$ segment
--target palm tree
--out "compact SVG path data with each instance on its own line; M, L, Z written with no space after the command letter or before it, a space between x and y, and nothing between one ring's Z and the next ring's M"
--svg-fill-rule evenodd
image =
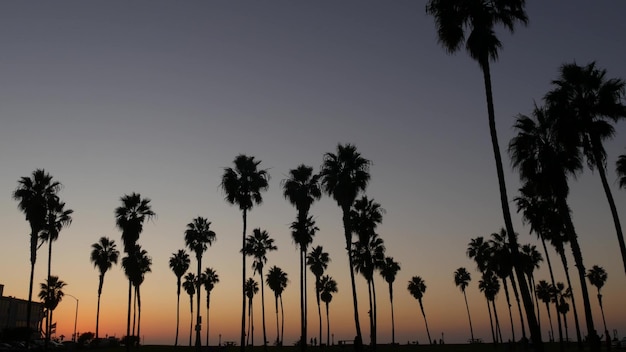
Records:
M395 321L394 316L393 293L393 284L395 280L396 276L398 272L401 268L398 262L395 261L393 257L386 257L382 265L380 272L381 275L385 280L388 284L391 309L392 335L392 344L395 345Z
M249 346L251 339L252 347L254 344L254 335L253 312L253 297L258 293L259 289L258 284L253 278L249 278L245 284L245 293L248 299L249 304L248 305L248 338L247 343Z
M207 348L209 345L209 317L210 299L210 295L215 286L215 284L219 283L219 276L213 268L207 267L202 274L201 278L201 282L204 286L207 293L207 304L206 308L207 312L207 317L206 321L207 323L206 342Z
M424 317L426 329L429 341L429 344L433 344L432 343L426 318L423 306L423 303L422 299L426 289L425 281L419 276L415 276L408 282L408 290L413 297L418 300L423 317Z
M475 342L469 308L466 295L466 289L469 284L471 280L471 276L467 269L463 267L459 267L454 273L454 281L456 286L460 288L464 296L470 326L471 338L470 342Z
M18 207L25 215L26 220L28 221L31 229L30 236L30 262L31 266L26 320L29 328L33 329L33 323L31 319L32 305L32 299L34 276L34 269L36 261L37 247L40 232L45 229L48 209L48 205L55 201L58 201L58 192L62 186L59 182L53 180L51 175L47 173L42 169L37 169L32 173L32 177L22 176L18 182L18 187L13 193L13 199L18 201ZM27 340L26 348L29 348L29 340Z
M201 282L201 268L202 256L209 246L215 241L216 235L214 231L210 230L211 223L206 218L200 217L196 217L187 226L185 233L185 241L186 245L191 251L195 253L197 262L197 272L196 276L198 279L196 282L197 286L196 291L197 306L196 327L196 334L195 347L199 350L201 346L201 339L200 334L201 330L200 305L201 292L200 288Z
M234 159L234 168L225 168L221 183L221 187L226 195L225 199L228 203L238 205L242 213L243 222L242 241L242 251L245 246L246 229L247 221L247 213L256 204L261 204L262 200L261 191L268 190L269 173L265 170L259 169L259 165L262 161L256 161L254 157L241 154ZM246 255L242 252L242 310L241 323L240 348L241 352L245 352L245 310L246 296L245 292L246 272Z
M553 297L553 303L555 303L557 310L563 317L566 338L565 341L569 341L567 319L566 315L569 311L569 305L566 301L566 298L571 298L572 294L570 288L565 289L565 285L561 282L557 282L556 286L553 287L554 292Z
M500 2L477 0L429 0L426 6L426 12L434 17L439 42L448 53L455 53L464 46L470 57L478 62L483 74L486 95L489 127L499 186L501 204L505 226L508 234L515 234L509 207L503 168L495 120L490 67L490 61L498 60L498 51L502 48L502 43L496 35L495 25L501 25L511 32L514 32L516 23L527 24L528 18L524 8L525 0L515 0ZM537 324L531 297L526 281L517 259L517 243L510 242L516 276L520 284L522 296L533 343L539 352L543 351L543 346L541 342L541 332ZM515 237L511 235L508 240L517 241Z
M370 179L369 168L371 162L361 156L354 145L348 144L344 145L338 144L336 154L330 153L325 153L321 171L321 179L323 190L335 200L342 211L343 215L344 236L346 243L346 249L348 256L353 302L353 308L356 332L355 347L358 352L362 349L362 337L358 312L358 305L352 258L352 237L353 229L350 215L350 211L359 193L365 190Z
M135 288L135 293L137 304L138 317L137 322L137 335L134 334L134 327L133 330L133 335L137 336L137 343L139 343L141 334L140 332L141 312L141 301L140 288L145 278L145 273L151 272L152 258L148 256L147 251L140 249L136 252L137 258L136 257L137 265L136 277L133 278L133 284Z
M321 199L320 179L320 175L314 174L312 167L301 164L295 169L290 170L288 178L282 181L283 195L290 203L296 207L297 213L297 220L290 226L294 230L292 234L300 249L300 288L301 322L301 332L300 341L305 343L299 344L303 351L306 347L307 334L306 293L306 273L305 264L307 248L312 240L312 234L311 230L315 230L314 222L309 215L310 208L315 201Z
M124 251L130 257L133 251L136 251L136 244L143 229L144 222L153 218L156 214L152 211L149 198L142 198L140 194L136 193L129 195L123 195L120 199L123 205L115 209L116 226L122 231L122 241L124 245ZM126 273L129 280L128 310L127 319L127 337L130 337L131 289L132 284L131 275L136 275L136 273ZM126 343L128 351L131 344Z
M600 307L605 331L605 335L607 340L608 345L610 346L610 336L606 324L603 308L602 299L602 295L600 291L606 282L608 276L605 270L601 266L594 265L587 273L587 277L590 283L597 288L597 295Z
M262 316L263 336L264 340L263 344L265 349L267 349L267 340L265 320L264 297L263 272L263 268L267 261L266 254L270 251L278 250L274 243L274 241L265 230L261 230L260 228L253 229L253 234L248 236L246 239L244 250L247 255L254 257L253 266L254 272L258 272L260 277L261 287L262 311Z
M47 349L47 344L50 338L50 334L52 322L52 313L56 308L64 296L64 292L62 290L66 285L66 283L58 278L58 276L50 276L46 282L40 284L41 289L38 297L42 300L44 308L48 311L49 318L46 325L46 347Z
M499 325L499 321L495 304L495 298L500 289L500 284L498 278L492 271L488 271L483 273L478 286L480 291L484 294L487 301L491 327L493 341L496 345L498 342L498 336L500 336L500 341L502 341L501 333ZM493 307L493 316L495 317L496 325L494 330L493 320L491 310ZM491 303L491 308L489 304L489 303Z
M539 263L543 261L543 258L541 254L537 249L536 245L524 244L521 248L521 256L523 264L524 270L528 278L528 282L530 283L530 289L532 294L535 301L535 306L537 310L537 315L539 327L540 325L541 318L540 320L539 304L538 300L536 296L535 287L534 273L535 269L539 269Z
M556 87L546 95L545 99L554 108L556 117L562 121L560 128L576 133L580 150L576 152L585 156L590 170L597 169L608 201L616 230L625 272L626 272L626 247L615 203L606 176L606 152L603 146L603 142L612 138L615 132L613 124L626 117L626 107L623 103L626 84L623 80L615 78L606 79L606 70L596 68L595 61L584 66L580 66L574 63L562 65L560 69L560 77L551 83Z
M186 273L189 268L190 264L190 260L189 256L184 249L181 249L177 252L172 254L169 261L169 266L176 276L177 280L177 316L176 331L175 346L177 346L179 331L180 300L181 286L181 280L182 276Z
M65 203L53 198L48 205L46 224L43 230L40 234L41 243L48 242L48 278L51 274L52 242L57 240L60 232L63 228L70 225L72 221L71 213L73 215L73 210L69 209L65 210Z
M620 188L626 188L626 154L622 155L620 155L617 162L616 163L616 171L618 175L620 178L619 180Z
M99 324L100 302L105 274L111 268L113 264L117 264L119 255L115 242L107 237L101 237L98 242L93 244L90 259L94 266L99 269L98 299L96 321L96 331L95 335L97 340L99 335Z
M311 251L306 258L306 263L315 277L316 281L315 288L316 286L316 299L318 308L319 324L319 340L321 344L322 338L322 321L320 299L320 281L330 261L329 254L323 250L323 246L315 246Z
M140 296L140 287L144 280L146 272L151 272L152 259L148 255L146 250L142 249L140 245L136 244L127 254L122 260L122 266L126 275L129 280L129 289L128 298L131 303L131 298L132 288L134 287L135 298L136 306L134 312L134 316L137 316L137 311L139 315L137 326L137 335L135 335L135 320L133 320L133 326L132 335L130 333L130 328L128 332L127 338L131 336L140 336L141 301ZM128 318L130 323L130 304ZM132 343L139 342L138 338ZM130 341L126 344L129 345Z
M329 338L330 334L329 311L329 305L332 300L332 294L338 292L337 282L331 277L325 274L320 281L320 296L321 300L325 303L326 307L327 325L327 341L326 345L330 347L330 342Z
M548 314L550 325L551 335L554 339L554 332L549 304L553 297L554 286L550 284L544 280L540 280L535 289L536 290L537 298L541 300L546 305L546 309Z
M282 294L288 283L288 279L287 274L280 268L276 266L272 266L269 270L266 276L266 283L274 293L275 297L276 317L277 336L276 341L276 346L282 346L282 335L279 331L278 316L278 301L280 298L281 304L281 311L282 321L281 325L284 331L284 313L282 301Z
M192 344L193 318L193 297L196 292L197 283L197 279L196 275L190 272L186 274L184 278L183 287L188 295L190 296L190 320L189 341L189 345L191 348Z

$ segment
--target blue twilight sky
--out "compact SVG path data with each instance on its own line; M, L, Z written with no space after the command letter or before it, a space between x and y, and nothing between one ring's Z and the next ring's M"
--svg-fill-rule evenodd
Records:
M176 311L175 278L166 264L171 253L184 246L183 230L193 217L206 216L219 237L202 262L217 269L221 279L212 296L211 339L239 340L241 216L237 208L227 204L219 187L221 175L239 152L256 156L272 177L263 204L251 211L248 228L263 227L275 238L280 251L270 254L268 266L278 265L290 274L291 283L285 295L287 316L286 343L298 339L297 253L288 229L296 210L283 199L279 182L301 162L319 168L324 153L334 151L338 143L352 143L373 163L367 195L376 199L387 211L379 231L389 254L403 265L395 285L397 341L427 340L417 304L405 287L413 275L423 276L429 288L424 299L432 334L453 342L465 341L469 336L462 297L453 283L452 272L463 265L475 275L468 292L477 335L490 340L484 301L476 286L479 277L464 251L470 239L497 231L503 224L487 122L483 80L478 65L463 52L450 56L438 45L433 20L424 13L424 1L284 1L108 1L0 2L0 214L2 245L0 251L0 284L5 284L4 295L28 296L28 227L11 196L19 178L43 167L65 186L60 197L75 211L73 223L54 244L53 271L69 284L65 291L80 298L79 331L94 331L97 276L88 259L91 244L104 235L121 242L112 214L122 195L136 191L149 198L159 218L146 226L139 242L153 257L153 267L143 287L145 343L173 343ZM557 76L559 65L575 61L583 65L593 60L612 77L626 78L626 2L616 1L576 1L560 2L528 1L529 25L512 35L502 30L500 59L492 68L497 127L504 157L516 114L529 114ZM606 268L610 277L604 291L608 327L626 335L626 309L621 301L626 284L610 212L597 175L586 170L571 186L571 205L587 267L596 264ZM314 243L323 245L333 260L327 272L338 281L340 290L331 304L331 327L337 339L354 337L347 263L339 207L327 196L311 208L320 229ZM124 335L126 280L117 266L106 277L102 304L101 333ZM617 189L614 167L617 156L626 152L624 123L619 123L615 139L607 143L608 175L621 217L626 213L626 191ZM388 296L382 279L378 284L380 342L390 342ZM75 303L67 298L58 308L59 333L70 336ZM361 320L367 337L367 290L359 276ZM504 159L509 199L515 197L520 182ZM536 242L511 206L521 243ZM309 295L309 334L315 337L317 313L313 295ZM273 298L267 293L268 340L274 340ZM39 254L35 282L44 280L47 254L42 250ZM181 336L185 337L188 301L182 297ZM582 302L571 256L570 265L582 321ZM595 290L591 290L596 327L602 331ZM551 251L559 282L565 279L557 256ZM504 295L498 299L501 315L506 317ZM547 279L545 264L536 278ZM504 334L509 335L510 327L502 317Z

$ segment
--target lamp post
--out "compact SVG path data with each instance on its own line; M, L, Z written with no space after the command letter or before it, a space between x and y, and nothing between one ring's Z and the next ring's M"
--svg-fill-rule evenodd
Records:
M74 323L74 327L73 342L76 342L77 338L76 333L77 319L79 299L69 294L65 294L65 296L68 296L76 300L75 319Z

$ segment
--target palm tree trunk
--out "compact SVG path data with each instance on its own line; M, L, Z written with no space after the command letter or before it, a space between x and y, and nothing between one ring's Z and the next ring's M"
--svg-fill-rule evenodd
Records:
M373 310L372 291L371 284L371 280L367 279L368 297L369 309L368 316L369 314L370 332L370 346L374 347L374 342L375 340L374 335Z
M395 326L394 311L393 296L393 292L392 283L389 283L389 292L391 308L391 313L392 333L392 344L395 345Z
M330 332L329 317L329 304L330 303L326 302L326 307L327 325L327 346L330 346L330 339L329 341L330 336Z
M551 332L551 333L554 338L554 331L552 321L551 314L549 306L549 302L545 302L546 308L547 311L550 324Z
M197 306L196 315L196 325L195 330L196 334L195 341L196 350L199 352L201 347L201 317L200 313L201 311L200 307L201 299L201 274L202 274L201 269L201 265L202 257L200 253L197 257L197 270L196 293L196 308Z
M253 302L253 298L251 298L250 303L250 314L251 332L251 346L254 347L254 319Z
M429 342L429 344L432 344L432 341L430 336L429 329L427 322L426 316L424 311L423 304L423 303L421 299L419 301L420 307L425 323L425 325Z
M138 336L136 335L135 335L137 312L137 286L134 286L133 306L133 311L132 330L132 335L134 336Z
M561 314L559 311L557 302L558 302L558 299L554 301L555 309L557 313L558 320L559 336L559 340L560 350L561 352L565 351L565 341L563 337L563 333L562 320ZM557 297L555 291L555 298Z
M252 315L252 302L250 298L248 300L248 328L246 342L247 345L250 345L251 330L252 324L251 313Z
M95 335L97 340L99 337L99 321L100 305L101 295L103 284L104 276L102 273L99 278L98 296L97 301L97 306L96 325L96 333Z
M358 310L357 292L356 290L355 277L353 268L352 253L352 232L350 218L350 211L349 207L342 207L343 214L344 234L346 242L346 248L348 256L351 285L353 300L353 305L354 315L356 334L354 343L355 345L355 350L358 352L362 351L362 337L360 324Z
M304 254L303 256L304 251L301 244L300 247L300 251L299 255L300 265L300 296L301 324L300 347L301 352L306 350L306 340L307 336L306 327L306 309L305 296L304 281L305 283L304 275L305 271L304 264Z
M210 319L209 321L210 303L210 292L207 291L207 300L206 319L206 327L207 325L206 334L206 343L207 349L210 345L209 344L209 327Z
M263 341L264 351L267 351L267 338L266 331L265 314L265 310L264 291L263 276L263 272L262 267L259 271L261 287L262 310L262 317L263 337Z
M495 346L496 344L497 346L498 341L496 337L496 336L493 323L493 319L491 310L490 301L491 300L487 299L487 303L489 315L491 330L492 336L492 340Z
M240 348L240 352L245 352L245 315L246 309L245 305L246 301L245 287L246 275L246 255L243 250L245 247L245 243L247 220L247 210L243 208L242 212L243 224L242 247L242 308L241 325Z
M468 314L469 326L470 324L471 342L473 343L475 341L473 333L473 328L471 319L470 312L466 295L465 289L463 289L463 293L466 306L466 309Z
M189 340L189 347L192 347L192 341L193 323L193 295L190 295L190 321Z
M511 327L512 337L512 341L516 342L513 319L512 314L511 306L508 288L508 284L505 276L504 278L502 278L505 295L509 314Z
M516 300L519 313L521 327L522 329L522 337L524 341L527 341L526 331L524 321L521 305L519 297L518 286L515 279L514 274L513 276L511 272L510 276L511 284ZM537 306L537 324L540 328L540 321L539 317L538 306ZM533 289L529 289L530 294L531 292L531 297L535 297ZM532 278L530 278L529 281L531 284L532 287Z
M137 347L139 347L141 340L140 328L141 316L141 306L140 289L140 285L139 285L136 292L137 298L138 315L137 326Z
M508 234L510 248L516 275L521 287L521 291L532 340L536 352L543 352L543 346L541 336L534 310L527 283L524 277L524 272L519 259L518 244L512 222L507 194L501 155L497 135L490 72L489 61L486 57L479 61L483 72L487 103L490 134L498 178L501 204L506 229Z
M578 316L576 305L574 298L572 296L572 308L574 315L575 325L577 337L578 348L582 350L583 346L580 331ZM568 284L568 288L572 291L571 278L570 280L569 269L567 259L563 250L560 251L561 259L563 264L566 277L566 280ZM572 292L573 295L573 291Z
M48 252L48 265L47 280L48 284L50 282L51 272L51 268L52 246L52 240L49 233L48 238L48 245L49 243ZM50 338L51 330L50 331L52 317L51 319L51 312L50 310L46 316L46 317L47 328L44 349L47 351Z
M624 269L626 273L626 246L623 235L618 213L616 207L614 199L607 180L606 175L605 167L600 160L603 160L597 148L593 148L594 156L596 163L596 167L600 176L602 183L603 188L605 192L610 208L616 230L618 240L623 261ZM594 141L594 146L599 145L600 141Z
M541 235L540 233L541 241L543 246L546 259L547 262L552 285L555 286L556 282L555 281L553 269L551 263L549 253L545 242L545 238L542 233ZM550 311L548 308L548 313L550 320L551 329L552 335L552 339L555 340L554 330L552 326L552 320L550 315ZM558 321L559 335L561 340L562 340L562 336L561 329L560 318ZM557 317L558 315L558 310L557 312ZM548 305L548 303L545 304Z
M497 312L496 306L495 303L495 299L491 301L495 319L496 333L498 335L500 343L501 342L503 342L502 334L499 322L499 318Z
M175 346L177 346L179 334L180 306L180 294L181 288L180 277L177 277L177 310L176 329L175 342Z
M372 279L372 284L373 304L373 348L374 352L376 350L377 340L377 310L376 297L375 282L373 278Z
M565 313L563 313L563 318L565 330L566 338L566 342L569 343L568 328L567 321L567 317Z
M127 340L125 346L126 344L126 350L128 351L130 350L131 338L130 332L131 312L132 292L132 284L130 279L129 279L128 300L127 324L127 335L126 333Z
M320 277L316 275L316 283L315 288L317 305L318 309L319 325L319 336L320 346L322 342L322 319L321 310L320 297L320 293L318 289L320 285Z
M283 346L284 336L284 309L282 297L282 293L280 297L281 313L281 333L280 346Z
M32 223L31 225L30 248L30 260L31 266L29 286L29 291L27 309L27 315L26 320L28 329L32 329L31 321L32 309L32 298L34 279L34 271L35 267L37 246L38 236L38 231L34 229ZM30 339L26 339L26 349L28 349L30 345Z
M280 332L279 327L278 300L278 296L279 295L275 294L275 305L276 323L277 334L276 341L276 346L280 346Z

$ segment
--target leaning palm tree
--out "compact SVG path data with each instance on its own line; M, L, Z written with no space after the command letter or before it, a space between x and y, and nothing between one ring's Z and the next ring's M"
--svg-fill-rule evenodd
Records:
M259 273L261 285L261 295L263 336L264 340L263 345L265 350L267 350L267 338L265 320L264 297L263 272L263 267L267 262L267 258L266 256L268 252L277 250L277 248L274 244L274 240L270 237L267 231L257 228L253 230L253 234L247 237L244 251L248 255L254 257L253 264L253 271Z
M176 329L175 346L177 346L179 331L180 305L181 281L182 276L186 273L189 268L190 264L190 260L189 256L184 249L181 249L177 252L172 254L169 261L169 267L174 273L177 279L177 318Z
M48 311L49 318L46 325L46 347L50 339L50 335L52 322L52 313L56 308L64 296L64 292L62 290L67 284L56 276L50 276L46 282L40 284L41 289L38 296L42 300L44 308Z
M620 155L617 162L616 163L616 171L619 177L619 182L620 188L626 188L626 154L622 155Z
M111 268L113 264L117 264L119 256L119 252L114 240L112 240L107 237L101 237L98 242L94 243L92 246L92 250L90 260L99 271L98 298L96 320L96 330L95 335L97 340L99 334L99 325L100 303L105 274Z
M306 258L306 263L311 271L315 275L316 299L318 308L319 324L319 340L321 344L322 338L322 321L320 299L320 281L330 261L330 258L328 253L324 251L322 246L315 246L311 251Z
M326 307L327 325L327 341L326 345L330 347L330 342L329 338L330 334L329 311L329 305L332 300L332 294L337 292L338 290L336 281L331 277L325 274L320 281L320 296L321 300L325 303Z
M454 273L454 281L456 286L460 288L464 296L470 326L471 340L472 343L475 342L469 308L466 295L466 289L469 284L471 280L471 276L467 269L463 267L459 267Z
M512 33L517 23L527 24L528 18L524 8L525 0L496 1L473 0L429 0L426 6L426 12L434 17L439 43L450 53L454 53L464 47L472 59L477 61L482 71L486 95L489 127L499 186L502 211L506 230L510 234L515 234L510 212L500 148L497 136L491 79L490 62L498 59L498 52L503 45L496 35L495 27L500 24ZM521 292L534 346L542 352L541 333L538 327L530 294L527 284L517 260L517 243L511 242L515 272L521 287ZM510 236L509 241L516 241L515 236Z
M245 293L248 300L248 337L247 344L250 345L250 338L251 340L251 345L254 346L254 335L253 312L253 300L254 296L258 293L259 289L258 284L253 278L249 278L245 284Z
M601 311L605 331L605 335L609 346L610 346L610 336L607 328L603 309L601 289L606 282L608 276L604 268L594 265L587 273L587 277L590 283L597 288L597 295Z
M18 201L18 207L24 214L30 226L30 261L31 267L29 285L29 290L26 317L27 325L30 329L34 328L31 319L34 272L37 254L37 246L39 239L39 235L44 229L46 225L46 221L48 205L58 200L58 192L62 186L59 182L53 180L51 175L47 173L42 169L38 169L32 172L32 177L25 176L18 179L18 187L12 194L14 200ZM29 340L27 340L27 349L29 346Z
M544 302L547 311L550 324L550 328L552 339L554 339L554 332L551 313L549 305L552 299L554 290L552 285L548 283L548 282L544 280L540 280L538 284L536 285L535 289L538 299Z
M565 64L560 67L560 77L551 83L556 87L546 95L546 100L553 108L558 119L562 121L560 128L577 133L580 150L576 152L585 155L590 170L597 169L608 201L617 235L622 257L625 273L626 271L626 246L614 199L612 195L606 175L606 152L603 146L603 142L612 138L615 133L613 124L626 117L626 105L624 105L626 82L616 78L606 79L606 70L596 68L595 61L585 66L580 66L575 63Z
M422 314L424 318L427 333L430 345L432 342L430 335L425 313L424 311L422 299L426 289L425 281L419 276L415 276L408 282L408 290L413 297L418 300Z
M380 272L381 275L385 280L388 284L391 309L392 335L392 344L395 345L395 321L394 316L393 293L393 284L395 280L396 276L398 272L401 268L398 262L395 261L393 257L386 257L382 265Z
M343 217L344 234L346 245L346 249L348 256L353 302L353 306L356 334L355 346L358 352L362 349L362 337L358 312L358 305L356 288L352 258L352 239L353 227L351 222L350 211L359 193L365 190L370 179L369 168L371 162L361 156L354 145L348 144L344 145L338 144L336 154L330 152L325 154L321 170L321 179L323 190L335 200L342 211Z
M197 306L196 327L196 334L195 345L198 351L201 346L201 339L200 335L201 331L200 308L201 292L200 288L201 282L201 269L202 255L215 240L216 236L215 232L210 229L211 222L202 217L195 217L191 223L187 224L187 227L185 231L185 241L186 245L191 251L195 253L197 262L197 272L196 276L198 279L196 282L197 286L196 291Z
M234 168L225 168L221 183L221 187L226 195L225 199L228 203L238 205L242 213L243 222L242 241L242 250L245 246L245 242L247 222L247 213L256 204L262 203L261 191L268 190L269 173L265 170L259 169L261 161L257 161L254 157L241 154L234 159ZM246 274L246 255L242 252L242 308L241 322L240 345L241 352L245 352L245 320L246 298L245 290Z
M197 279L196 275L190 272L186 274L184 278L183 287L190 298L190 319L189 342L189 347L193 346L192 345L193 318L193 297L196 292L197 283Z
M307 338L306 287L306 269L305 264L307 248L312 240L311 235L311 230L315 229L314 222L309 215L309 211L313 203L321 198L321 191L319 183L320 175L314 174L312 167L301 164L295 169L290 170L288 178L282 181L283 195L290 203L296 207L297 213L297 219L292 225L293 232L292 233L294 239L300 250L299 264L300 266L300 313L301 332L300 341L306 342ZM306 347L306 343L301 343L300 346L303 351Z
M282 308L282 294L287 285L288 281L287 274L280 268L276 266L272 266L269 270L266 276L266 283L274 293L275 297L276 326L277 329L276 346L282 346L282 341L281 334L279 330L278 301L280 297L281 304L282 318L282 323L281 325L284 329L284 311Z
M142 198L140 194L136 193L129 195L123 195L120 199L123 205L115 209L115 216L117 228L122 231L122 240L124 247L124 252L130 256L136 249L138 239L143 230L143 225L145 221L153 218L156 214L152 211L149 198ZM127 326L126 336L130 337L131 295L132 283L130 275L137 273L126 273L129 280L129 292L128 303ZM129 350L131 344L127 343L125 348Z
M215 286L215 284L219 283L219 276L213 268L207 267L203 273L200 280L202 284L203 284L207 294L206 319L207 326L206 337L206 346L209 347L209 322L210 322L209 318L210 298L211 293Z

